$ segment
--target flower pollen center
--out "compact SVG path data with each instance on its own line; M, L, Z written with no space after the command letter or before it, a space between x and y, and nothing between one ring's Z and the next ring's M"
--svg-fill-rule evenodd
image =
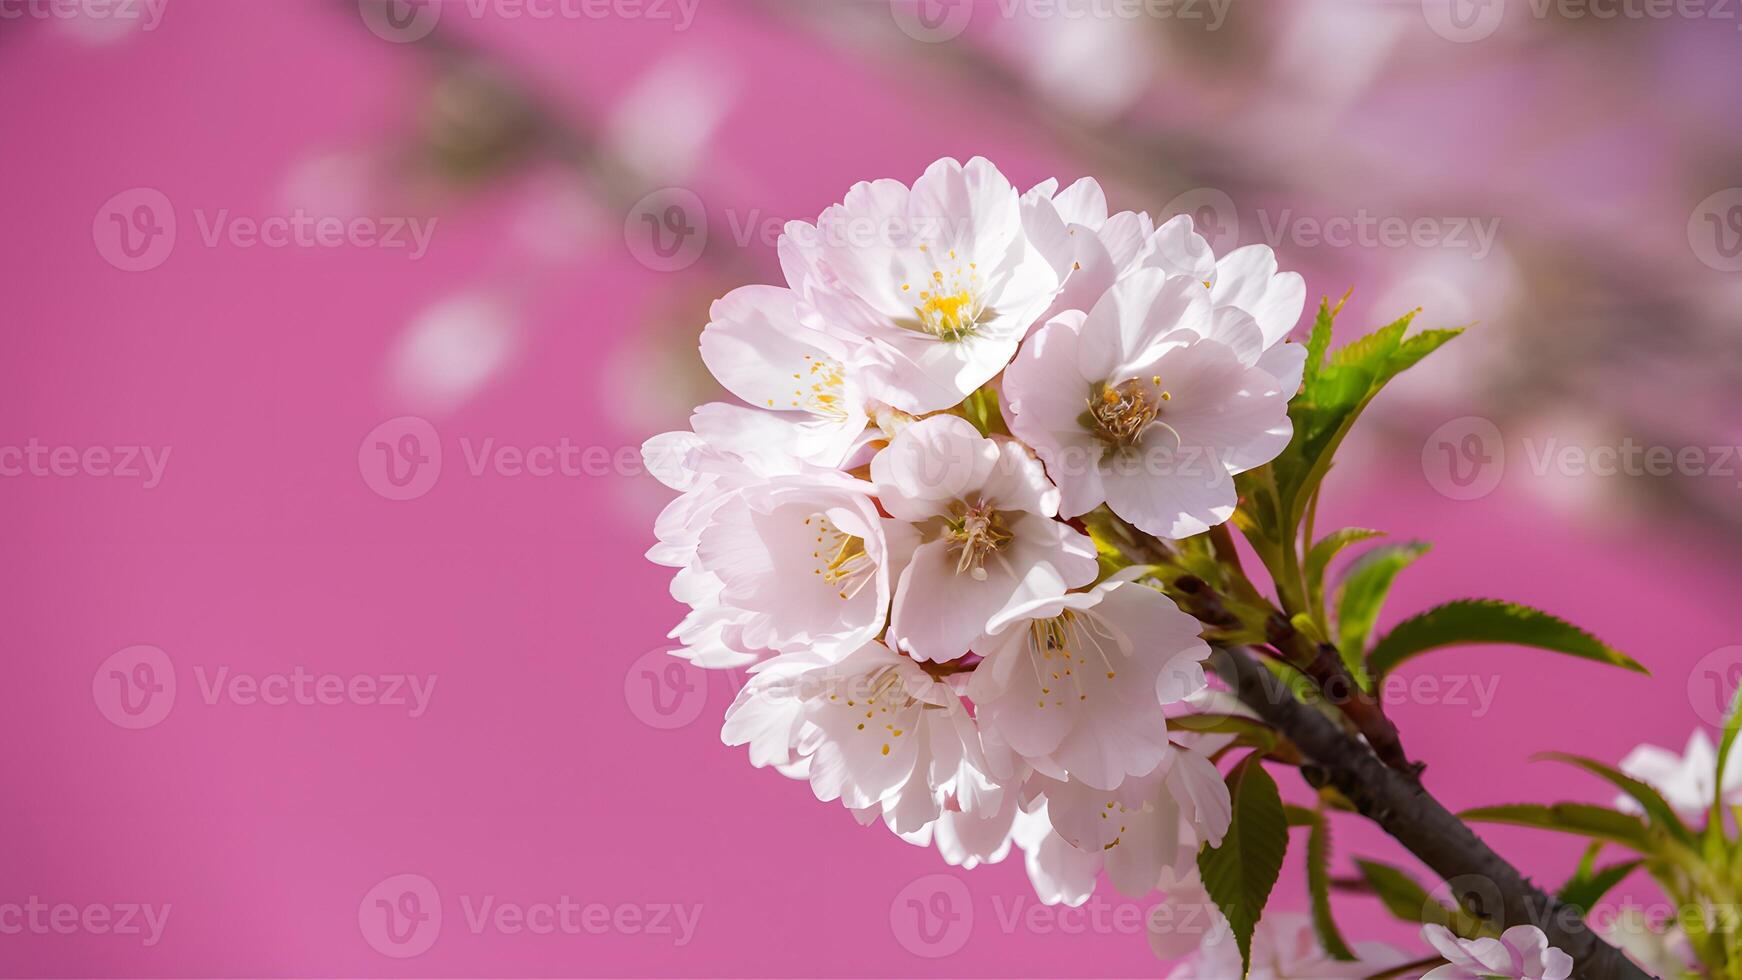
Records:
M1011 539L1012 535L1005 527L1000 513L990 504L983 501L978 504L965 507L961 516L945 520L945 534L958 553L957 574L965 572L976 581L984 581L988 578L984 566L985 561Z
M805 371L793 373L792 378L797 382L790 407L843 422L848 416L844 395L844 366L836 359L805 354L805 359L808 363ZM770 399L767 407L774 408L776 404Z
M1100 440L1112 447L1123 449L1135 446L1152 425L1160 425L1172 431L1172 427L1160 419L1162 404L1171 400L1171 393L1162 387L1161 377L1157 375L1146 379L1132 378L1113 386L1098 382L1088 399L1088 409L1080 419L1083 425L1094 432Z
M982 291L976 263L960 263L954 250L947 252L948 261L953 264L950 272L938 267L929 274L931 281L916 292L920 303L913 307L918 323L918 329L945 342L958 342L972 336L984 311L978 298ZM902 283L901 290L906 293L913 291L913 283ZM928 251L924 245L920 251Z
M815 548L810 555L817 564L812 573L828 585L835 588L840 599L845 600L853 598L871 580L876 569L875 563L866 552L864 539L838 529L823 514L813 514L803 522L815 533Z

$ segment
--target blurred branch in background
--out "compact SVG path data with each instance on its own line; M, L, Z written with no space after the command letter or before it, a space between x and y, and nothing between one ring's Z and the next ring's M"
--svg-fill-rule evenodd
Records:
M1354 282L1373 322L1422 304L1426 325L1480 323L1440 365L1431 365L1377 437L1389 459L1417 460L1430 433L1453 416L1480 415L1504 434L1509 466L1529 468L1526 449L1563 443L1719 448L1742 442L1742 349L1735 342L1742 285L1712 268L1686 238L1690 213L1722 175L1742 173L1737 139L1684 100L1671 112L1654 93L1706 35L1697 24L1542 20L1509 24L1482 44L1454 44L1432 33L1418 5L1308 2L1282 7L1238 1L1202 17L1094 17L1085 0L1043 5L983 4L933 38L911 3L755 1L715 16L747 15L797 44L828 47L849 55L841 70L875 72L935 112L964 111L1017 126L1085 171L1113 177L1121 206L1192 212L1219 251L1258 240L1274 246L1324 293ZM709 149L708 136L731 106L718 72L655 69L626 99L638 124L589 118L447 24L417 43L390 46L424 62L432 81L394 157L404 172L465 196L551 163L573 176L613 244L618 217L685 221L684 203L646 196L680 180L718 200L739 200L731 163ZM715 237L649 312L616 377L654 372L695 389L626 414L638 424L682 425L670 407L705 400L708 383L692 350L709 301L734 283L775 278L773 249L736 247ZM1672 515L1742 540L1742 500L1735 475L1679 472L1664 477L1529 481L1551 506L1586 522ZM1335 241L1305 233L1369 216L1438 227L1445 241ZM1492 240L1452 239L1468 227L1492 229ZM335 4L356 23L354 3Z

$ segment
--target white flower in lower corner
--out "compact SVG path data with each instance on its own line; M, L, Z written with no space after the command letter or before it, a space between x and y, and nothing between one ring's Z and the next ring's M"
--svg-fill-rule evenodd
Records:
M714 303L700 342L701 355L709 370L728 390L754 407L780 412L796 422L789 451L818 467L841 466L867 428L866 401L849 374L847 345L840 339L801 322L798 297L791 289L754 284L736 289Z
M1089 584L1099 571L1093 541L1054 518L1059 495L1037 462L1015 441L986 439L964 418L942 415L925 418L904 428L872 459L871 474L879 502L890 515L916 525L922 538L897 586L889 631L890 643L920 660L947 661L967 654L994 618L1012 608Z
M944 801L959 788L965 769L982 771L987 767L972 717L952 687L926 673L918 664L873 641L836 663L819 663L809 654L787 654L764 663L729 710L722 736L727 745L749 744L754 758L785 765L807 757L805 771L819 800L837 800L856 812L878 807L892 830L904 834L916 831L940 817ZM784 756L779 746L783 738L790 745Z
M1444 926L1430 923L1423 926L1422 938L1449 962L1423 974L1422 980L1485 980L1490 977L1508 980L1568 980L1574 962L1566 953L1550 945L1544 932L1534 924L1510 927L1498 938L1461 939Z
M1343 980L1373 976L1402 966L1415 959L1410 953L1382 943L1360 943L1353 945L1356 961L1343 961L1332 958L1318 942L1309 917L1299 913L1267 911L1257 924L1252 941L1249 980L1305 980L1310 977ZM1196 952L1175 966L1167 980L1198 980L1241 976L1241 956L1231 929L1224 927L1212 929Z
M1685 930L1672 920L1653 921L1642 908L1622 907L1602 931L1603 937L1651 975L1662 980L1693 980L1698 976L1697 967L1698 962Z
M1619 764L1621 771L1646 783L1660 792L1674 809L1685 816L1696 817L1709 811L1714 801L1718 787L1713 784L1717 767L1716 748L1704 729L1697 729L1690 737L1682 754L1654 745L1647 744L1636 747ZM1721 788L1726 798L1734 802L1742 799L1742 765L1735 764L1736 754L1728 758ZM1636 814L1643 813L1643 808L1631 797L1624 794L1616 799L1617 809Z
M1079 516L1104 502L1121 517L1147 532L1172 539L1199 533L1230 518L1237 500L1232 476L1272 460L1287 444L1292 432L1286 408L1292 392L1258 363L1264 351L1264 335L1252 317L1233 307L1215 310L1203 282L1146 268L1119 281L1086 315L1073 311L1052 320L1025 343L1005 375L1003 388L1009 425L1014 435L1035 448L1061 492L1060 516Z
M1225 784L1216 768L1206 757L1172 745L1165 760L1150 774L1126 779L1115 791L1100 791L1074 780L1060 781L1038 774L1031 779L1031 789L1045 793L1050 823L1059 836L1077 850L1101 856L1110 880L1120 892L1137 899L1148 894L1194 859L1197 841L1219 845L1230 824L1231 806Z
M1201 626L1160 592L1118 577L1088 591L1038 599L1010 608L989 624L990 637L975 647L984 658L972 674L966 690L981 724L1037 770L1071 777L1098 790L1115 790L1126 777L1152 773L1169 752L1168 730L1161 703L1181 700L1205 684L1201 663L1210 650L1199 637Z
M855 337L867 387L876 398L912 414L948 409L997 374L1006 364L1022 338L1048 308L1059 286L1051 265L1027 242L1016 190L992 164L977 156L965 165L948 158L935 162L910 187L888 179L855 184L841 204L825 209L815 225L791 221L778 246L788 282L823 321Z

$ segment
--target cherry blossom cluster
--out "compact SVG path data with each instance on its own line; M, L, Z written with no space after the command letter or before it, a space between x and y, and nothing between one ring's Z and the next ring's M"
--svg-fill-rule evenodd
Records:
M1300 383L1305 352L1284 340L1301 315L1306 286L1260 245L1216 256L1185 214L1157 224L1143 212L1110 213L1101 187L1086 178L1063 190L1049 180L1022 194L987 160L937 161L910 186L891 179L859 183L815 222L790 222L777 245L785 286L743 286L715 303L699 344L707 368L742 403L701 405L687 431L659 434L643 447L650 470L680 494L659 517L651 560L677 569L671 593L692 609L672 633L680 656L701 667L746 670L748 679L727 715L722 738L847 809L963 866L999 861L1020 847L1037 891L1046 902L1085 902L1101 872L1130 896L1190 885L1199 843L1218 844L1231 819L1228 794L1203 738L1171 731L1167 719L1206 695L1200 624L1130 570L1110 573L1080 518L1100 508L1157 538L1185 538L1228 520L1237 504L1233 476L1275 458L1292 436L1286 405Z

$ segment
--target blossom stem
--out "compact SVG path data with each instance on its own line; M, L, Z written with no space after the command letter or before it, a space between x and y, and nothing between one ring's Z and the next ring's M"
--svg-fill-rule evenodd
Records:
M1504 927L1531 923L1544 930L1552 945L1566 952L1575 962L1574 976L1587 980L1642 980L1648 975L1590 928L1576 908L1563 904L1534 885L1424 789L1418 780L1385 765L1374 753L1321 712L1303 703L1244 647L1220 647L1214 666L1240 699L1265 721L1286 735L1334 788L1450 885L1459 901L1470 913L1497 920ZM1477 907L1481 897L1497 890L1503 906L1497 910Z

